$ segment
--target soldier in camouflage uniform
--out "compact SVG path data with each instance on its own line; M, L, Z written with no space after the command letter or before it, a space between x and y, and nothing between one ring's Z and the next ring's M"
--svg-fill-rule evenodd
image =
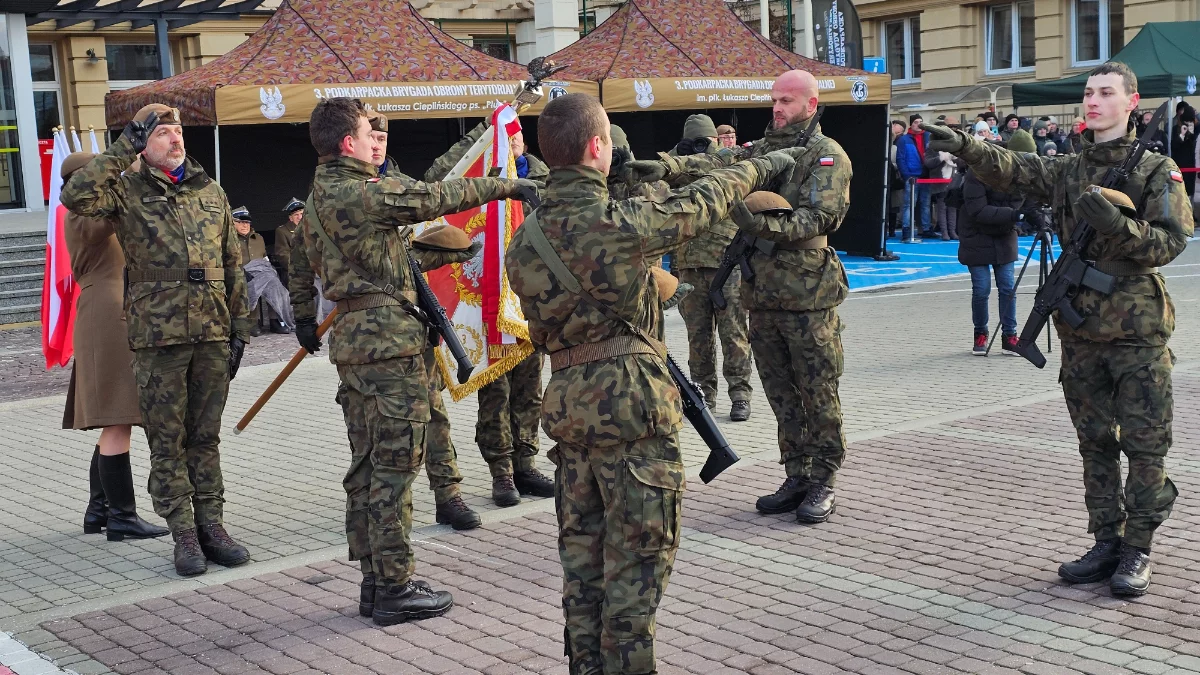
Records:
M680 192L661 191L650 196L612 202L605 184L612 152L607 115L594 96L569 94L549 102L539 120L539 145L552 169L541 203L516 233L506 253L506 269L513 288L521 300L533 342L550 352L552 375L545 392L542 422L556 446L549 453L557 467L555 484L560 556L564 571L565 646L571 675L655 673L655 614L670 574L679 540L681 504L685 472L677 434L683 419L679 394L668 373L664 359L662 308L650 271L651 261L724 217L731 204L792 165L792 158L782 153L717 170ZM549 252L566 269L555 272L538 248L536 230L547 240ZM583 284L579 295L558 279L565 273Z
M1080 154L1049 158L1010 152L943 127L931 127L931 149L952 152L966 161L981 180L999 191L1020 193L1052 206L1057 216L1060 240L1067 241L1078 220L1085 219L1098 233L1085 252L1098 270L1115 276L1115 289L1107 296L1083 286L1070 303L1086 321L1074 330L1055 313L1055 324L1062 344L1060 381L1079 440L1089 524L1097 543L1084 557L1060 566L1059 575L1072 584L1109 580L1113 594L1137 596L1146 592L1152 575L1149 556L1154 530L1169 517L1177 492L1164 467L1171 440L1173 355L1166 344L1174 329L1174 308L1158 268L1177 258L1193 233L1193 212L1178 168L1167 155L1145 153L1121 190L1133 204L1128 215L1102 196L1084 189L1101 182L1107 170L1120 164L1128 155L1136 134L1126 120L1139 101L1136 76L1124 63L1106 63L1090 72L1083 99L1088 124ZM1122 494L1120 454L1126 455L1130 467Z
M541 376L544 363L542 354L535 352L524 359L505 374L479 389L476 434L476 442L493 478L492 500L500 507L519 505L522 494L546 498L554 495L553 482L536 468L536 458L539 448L538 422L541 414ZM447 152L435 161L425 175L427 181L442 179L470 149L488 127L486 120L471 130ZM544 183L550 170L542 161L526 151L522 132L518 132L509 138L519 177Z
M222 524L224 490L219 458L219 433L229 382L236 374L250 329L245 280L241 269L239 244L225 192L185 153L179 111L154 103L139 110L120 138L71 176L60 194L64 206L80 216L113 219L126 262L126 312L140 407L151 452L151 468L148 485L156 513L165 519L175 540L174 563L179 575L196 575L207 571L206 559L229 567L247 562L250 553L228 535ZM140 155L140 170L126 172Z
M402 227L515 195L525 187L521 182L487 178L456 180L430 184L378 176L371 159L379 150L364 108L358 99L332 98L319 101L310 119L310 135L318 155L328 159L318 166L303 229L303 245L325 283L324 294L339 305L330 333L330 359L339 369L338 399L343 409L353 456L344 484L347 492L347 536L351 560L359 560L363 573L359 610L382 626L444 614L454 602L449 594L412 581L414 561L409 539L411 527L411 487L423 459L430 412L430 392L425 357L428 330L415 311L416 296ZM300 343L312 352L320 347L310 306L312 288L306 281L302 262L291 270L293 303L299 315L297 332Z

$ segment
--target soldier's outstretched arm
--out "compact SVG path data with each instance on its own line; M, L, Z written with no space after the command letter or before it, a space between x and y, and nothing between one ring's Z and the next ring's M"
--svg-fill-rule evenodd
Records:
M487 128L488 124L485 120L471 130L445 153L436 159L424 175L424 181L429 182L439 181L445 178L450 171L475 143Z
M129 139L122 135L102 153L93 158L89 163L75 172L62 187L60 198L64 206L76 214L91 217L111 217L116 215L124 208L125 196L121 175L134 161L138 155Z
M307 223L302 221L301 225L296 229L291 248L288 275L288 288L294 316L297 320L304 319L315 319L316 314L314 309L315 289L314 285L315 275L310 261L305 234Z
M764 214L752 214L741 201L733 207L731 215L735 223L749 234L778 242L802 241L817 236L831 233L838 229L849 208L849 190L853 172L851 162L840 146L830 143L825 145L805 148L805 152L796 152L802 164L808 164L807 174L799 186L792 214L785 216L775 216ZM784 152L792 152L800 149L792 149Z
M224 235L223 262L228 309L231 317L231 333L244 342L249 342L251 324L246 281L241 265L241 254L238 234L234 226L230 206L222 190L222 198L224 205Z
M1100 236L1117 243L1126 258L1149 267L1159 267L1170 263L1183 251L1194 229L1191 201L1185 190L1182 176L1172 159L1163 158L1158 168L1147 178L1142 199L1141 219L1127 217L1113 205L1098 195L1086 193L1074 206L1075 215L1087 218Z
M619 178L630 185L659 181L666 181L674 187L682 187L706 175L715 169L727 166L737 161L735 154L726 148L716 153L681 156L672 156L666 153L659 153L659 160L636 160L626 163Z
M495 178L462 178L438 182L425 182L407 183L398 179L386 177L372 183L366 183L365 205L369 210L372 222L381 229L385 229L432 220L446 214L459 212L501 199L514 198L519 195L522 182Z
M947 151L964 160L984 184L996 190L1007 193L1020 193L1042 203L1049 202L1064 165L1061 157L1043 158L1031 153L1017 153L977 139L961 131L938 125L923 127L931 133L930 152Z

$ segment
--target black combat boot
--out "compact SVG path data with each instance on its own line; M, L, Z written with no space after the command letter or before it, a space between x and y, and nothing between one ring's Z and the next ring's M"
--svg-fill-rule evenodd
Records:
M750 418L751 412L749 401L733 401L729 415L730 420L734 422L741 422L746 421Z
M554 497L555 493L554 481L541 473L535 468L516 472L514 476L514 484L520 495L525 496L532 496L544 498Z
M521 496L514 482L514 478L510 475L495 477L493 480L492 497L496 505L502 507L508 507L518 505L521 500Z
M1123 544L1121 548L1119 566L1110 581L1110 590L1114 596L1141 596L1146 593L1150 584L1152 572L1150 562L1149 550Z
M759 512L765 514L779 514L793 511L802 503L809 488L808 482L805 478L796 476L789 476L775 493L761 497L756 501L756 507Z
M141 539L162 537L169 534L169 530L143 520L137 513L129 453L124 453L119 455L99 457L100 477L108 503L107 537L109 541L121 541L126 538Z
M175 541L174 556L174 563L177 574L181 576L193 576L205 573L207 569L207 564L198 540L196 529L191 528L172 533Z
M200 545L206 558L220 565L228 567L240 565L248 561L250 557L248 550L230 537L221 524L207 524L198 526Z
M456 496L447 501L437 504L435 519L438 524L449 524L456 530L470 530L481 526L481 518L477 513L468 507L460 496Z
M1092 548L1080 558L1071 562L1063 563L1057 572L1061 578L1071 583L1092 583L1107 579L1113 575L1121 561L1121 544L1120 539L1110 539L1098 540Z
M271 326L270 331L274 334L289 334L293 332L293 329L285 322L278 319L271 320Z
M376 590L376 581L374 573L364 573L363 579L360 585L360 592L359 611L361 616L366 617L371 617L374 613ZM430 591L431 587L426 581L413 580L412 583L417 586Z
M453 605L452 595L446 591L433 591L426 585L411 580L404 585L390 584L385 587L377 587L372 618L376 625L385 626L397 624L412 620L417 620L436 617L446 613Z
M88 504L85 511L83 528L85 534L99 534L107 524L108 513L104 490L99 471L99 446L97 445L94 450L89 472L90 495Z
M835 498L833 488L825 485L813 485L809 490L804 500L797 509L796 513L797 521L804 523L823 523L835 512Z

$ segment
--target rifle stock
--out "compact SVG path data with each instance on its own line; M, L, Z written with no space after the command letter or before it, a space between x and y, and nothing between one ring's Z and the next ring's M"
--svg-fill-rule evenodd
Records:
M739 457L731 448L708 408L703 395L698 386L684 374L672 357L668 353L667 358L668 370L681 395L684 414L710 449L710 453L700 473L701 480L706 484L712 481L715 477L738 461Z

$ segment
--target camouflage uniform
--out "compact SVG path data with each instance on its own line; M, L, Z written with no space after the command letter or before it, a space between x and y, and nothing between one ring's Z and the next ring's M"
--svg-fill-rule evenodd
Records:
M1106 296L1082 286L1071 304L1086 320L1077 330L1054 316L1062 347L1061 383L1080 444L1090 531L1099 540L1121 538L1126 545L1149 549L1155 530L1170 514L1177 492L1163 465L1171 442L1172 403L1171 372L1174 358L1166 344L1174 329L1174 310L1161 273L1118 273L1114 292ZM1088 130L1081 154L1050 158L1015 153L972 141L959 153L985 184L1005 192L1020 192L1055 209L1061 241L1068 239L1076 222L1071 210L1087 185L1100 183L1107 169L1123 162L1136 135L1132 132L1117 140L1097 144ZM1098 233L1085 254L1102 268L1113 263L1152 268L1168 264L1182 252L1193 231L1192 208L1174 163L1168 156L1145 153L1122 190L1134 203L1140 218L1115 237ZM1120 453L1128 458L1129 470L1122 495Z
M832 247L805 249L803 241L837 231L848 210L852 167L847 155L836 141L821 134L818 126L792 171L774 189L796 209L789 218L766 218L771 231L747 232L779 243L776 253L769 257L757 252L751 260L756 275L753 281L741 281L742 301L750 311L750 340L764 391L777 418L781 460L789 477L801 477L811 484L832 487L845 455L845 442L837 383L843 371L842 327L836 308L847 297L848 285L843 265ZM769 127L764 138L752 145L752 156L795 146L799 134L809 123L807 119L778 130Z
M668 581L679 539L679 521L685 473L677 434L683 419L679 395L659 355L629 352L555 370L546 387L542 423L556 445L548 454L557 467L555 479L560 558L564 569L563 599L566 648L572 674L655 673L654 642L656 610ZM538 223L586 292L634 325L661 339L663 318L660 302L649 272L650 262L724 217L731 204L755 188L769 170L770 163L758 160L717 171L677 193L661 190L648 197L611 202L603 174L583 166L556 167L542 193L543 205L534 212ZM528 319L532 341L552 353L613 340L634 342L627 324L613 321L560 286L525 235L533 220L529 220L515 235L506 255L506 271ZM598 266L597 259L620 261Z
M248 340L250 325L239 240L225 193L192 158L186 159L183 179L176 185L162 171L143 162L140 171L122 175L138 155L124 135L72 176L62 189L62 203L76 214L96 218L114 218L129 277L125 306L139 400L152 457L148 486L156 511L174 532L222 522L223 486L218 452L221 416L225 404L229 377L229 342L232 337ZM204 282L178 280L177 275L195 268Z
M424 353L427 348L427 328L371 283L356 274L337 251L328 250L314 228L323 227L344 254L410 302L416 301L407 250L399 227L509 196L516 191L512 183L497 179L464 179L428 185L390 177L378 178L374 165L341 156L318 166L302 232L308 260L316 261L327 299L339 302L339 312L329 332L328 352L340 375L338 401L342 405L352 452L351 466L343 483L347 493L347 536L351 560L360 560L364 572L374 572L380 585L404 584L411 576L414 558L408 541L411 527L411 486L423 458L430 413L430 390ZM290 282L293 305L298 318L312 317L312 266L293 251Z

